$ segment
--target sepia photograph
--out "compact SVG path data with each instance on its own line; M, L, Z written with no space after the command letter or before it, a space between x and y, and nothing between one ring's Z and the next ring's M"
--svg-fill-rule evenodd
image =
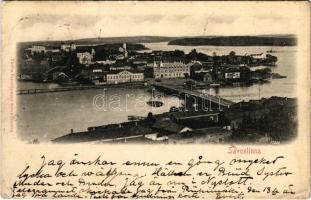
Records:
M292 22L290 16L276 14L266 15L249 15L198 12L176 13L143 13L118 15L101 13L97 15L37 14L26 16L16 24L23 31L42 30L39 35L23 35L17 46L17 68L16 72L17 88L17 108L16 121L19 139L31 143L49 142L58 143L75 143L80 142L103 143L184 144L229 143L274 143L279 144L293 140L297 134L296 57L297 38L294 31L289 26ZM248 29L248 23L255 23L255 29ZM273 29L261 28L268 22ZM246 26L242 29L238 28L240 24Z
M310 199L310 69L310 3L301 1L83 1L6 1L1 6L2 27L1 36L1 101L0 194L2 198L63 199L288 199Z

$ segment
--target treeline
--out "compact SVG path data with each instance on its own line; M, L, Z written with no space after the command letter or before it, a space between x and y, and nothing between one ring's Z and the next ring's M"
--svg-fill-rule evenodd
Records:
M122 43L116 43L114 44L108 44L93 46L78 46L77 48L77 52L87 52L85 51L91 52L92 49L96 50L95 51L95 59L107 59L112 55L120 54L119 48L124 46L123 45ZM141 44L127 43L127 47L126 47L128 51L136 51L148 49L143 45Z
M161 42L165 42L179 38L177 37L172 37L152 36L130 36L128 37L113 37L93 38L87 38L74 40L58 41L57 40L53 41L39 41L25 42L19 43L25 46L37 45L50 46L59 46L62 44L69 44L73 43L81 45L96 44L103 44L124 43L144 43Z
M170 45L195 46L204 45L227 46L293 46L297 45L297 40L295 36L280 37L274 36L221 36L219 37L203 37L187 38L177 39L169 42L169 46Z

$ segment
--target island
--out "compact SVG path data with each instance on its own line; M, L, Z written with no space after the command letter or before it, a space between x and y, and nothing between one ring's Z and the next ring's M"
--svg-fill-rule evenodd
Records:
M295 36L293 35L286 35L282 36L275 35L277 36L218 36L196 37L187 37L174 40L170 41L169 44L170 45L195 46L207 45L224 46L296 46L297 44L297 40Z

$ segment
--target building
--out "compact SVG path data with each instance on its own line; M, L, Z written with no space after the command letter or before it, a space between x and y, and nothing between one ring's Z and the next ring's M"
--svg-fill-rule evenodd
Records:
M90 74L90 78L95 85L102 85L107 83L107 72L103 71L103 69L93 69Z
M91 53L87 52L82 52L84 53L77 53L77 57L79 61L79 63L84 65L88 65L92 63L93 57Z
M248 82L250 79L250 69L247 67L235 66L237 67L224 67L221 72L220 77L220 79L227 81L236 82Z
M125 58L129 57L128 56L127 46L126 43L123 43L124 55Z
M138 70L144 71L146 69L148 61L147 63L147 60L143 59L136 59L132 61L132 63L136 68Z
M168 143L171 144L196 144L217 143L222 143L230 141L230 138L232 134L232 131L227 130L220 127L210 127L212 128L207 128L195 130L191 131L186 134L173 134L168 136Z
M87 80L91 82L95 85L102 85L107 84L106 76L107 72L104 68L83 68L81 72L81 77L85 80Z
M95 63L100 64L107 65L111 65L116 63L116 60L111 60L107 59L105 60L101 60L95 61Z
M72 51L76 50L76 45L72 43L73 44L61 44L60 50L61 49L62 51L69 52L71 50Z
M127 70L123 70L121 71L111 71L107 73L107 84L115 84L129 82L136 82L143 81L144 79L144 74L143 72L139 72Z
M92 48L91 53L93 60L95 58L96 52L94 48Z
M67 74L64 73L59 71L56 71L52 73L52 77L53 81L60 82L66 82L70 80L70 79Z
M27 49L28 50L32 52L30 53L34 53L34 52L38 53L42 53L43 51L43 54L46 50L46 47L45 46L33 45L32 47Z
M157 137L165 136L173 134L181 134L186 133L192 131L192 129L184 125L180 124L178 124L170 120L165 120L167 121L157 121L153 124L152 129L158 133Z
M70 49L71 51L75 51L77 48L76 44L72 44L74 43L70 44Z
M172 121L178 123L178 124L182 124L194 129L199 128L201 128L213 126L218 126L220 121L223 119L219 116L219 112L215 111L185 111L187 112L182 111L180 112L174 112L170 114L170 117Z
M224 78L227 79L239 79L240 77L240 72L238 71L231 71L229 72L225 72L224 74Z
M212 82L213 84L213 78L211 74L212 73L205 73L203 76L203 82L211 84Z
M137 82L142 81L144 80L144 76L143 72L136 72L127 70L111 71L107 71L101 68L96 68L92 69L86 68L88 69L83 69L81 74L83 78L88 80L92 82L92 83L96 85L115 84L129 82Z
M119 52L123 53L122 54L117 56L116 59L119 60L123 59L128 58L128 54L126 42L125 44L124 42L122 47L119 47Z
M108 70L113 71L128 70L132 69L132 67L128 66L112 66L108 68L110 69Z
M185 77L190 75L190 66L182 62L165 62L159 61L161 62L154 62L153 67L153 74L154 78L170 78Z
M64 51L69 52L70 49L70 45L66 44L62 44L60 49Z
M60 51L59 49L55 49L52 47L48 47L36 45L34 45L31 47L26 49L26 51L30 52L33 56L34 54L35 53L59 53Z

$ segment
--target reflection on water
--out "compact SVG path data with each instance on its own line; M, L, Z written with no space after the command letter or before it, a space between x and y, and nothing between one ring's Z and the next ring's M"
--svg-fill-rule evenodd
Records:
M107 88L107 90L89 90L39 94L18 96L18 104L16 118L18 131L21 139L28 140L37 138L41 141L55 138L70 132L72 128L76 131L85 131L87 127L120 122L127 121L129 115L146 116L148 112L159 113L168 111L171 106L181 106L177 97L163 97L164 106L157 108L151 107L146 104L151 95L144 89L133 89ZM277 52L273 54L279 58L277 67L272 68L274 72L288 77L284 79L272 79L270 84L258 85L254 85L250 87L221 88L217 90L211 90L211 94L217 94L227 99L235 101L251 99L257 99L261 97L280 96L295 97L296 86L295 47L229 47L201 46L197 47L169 46L165 43L145 43L147 47L154 50L171 50L178 49L183 50L187 53L194 48L201 52L211 55L215 51L218 55L227 54L231 51L233 51L240 55L265 52L272 49ZM25 82L17 82L18 89L58 87L56 84L49 84ZM96 108L93 103L94 96L104 94L111 99L106 100L106 110Z

